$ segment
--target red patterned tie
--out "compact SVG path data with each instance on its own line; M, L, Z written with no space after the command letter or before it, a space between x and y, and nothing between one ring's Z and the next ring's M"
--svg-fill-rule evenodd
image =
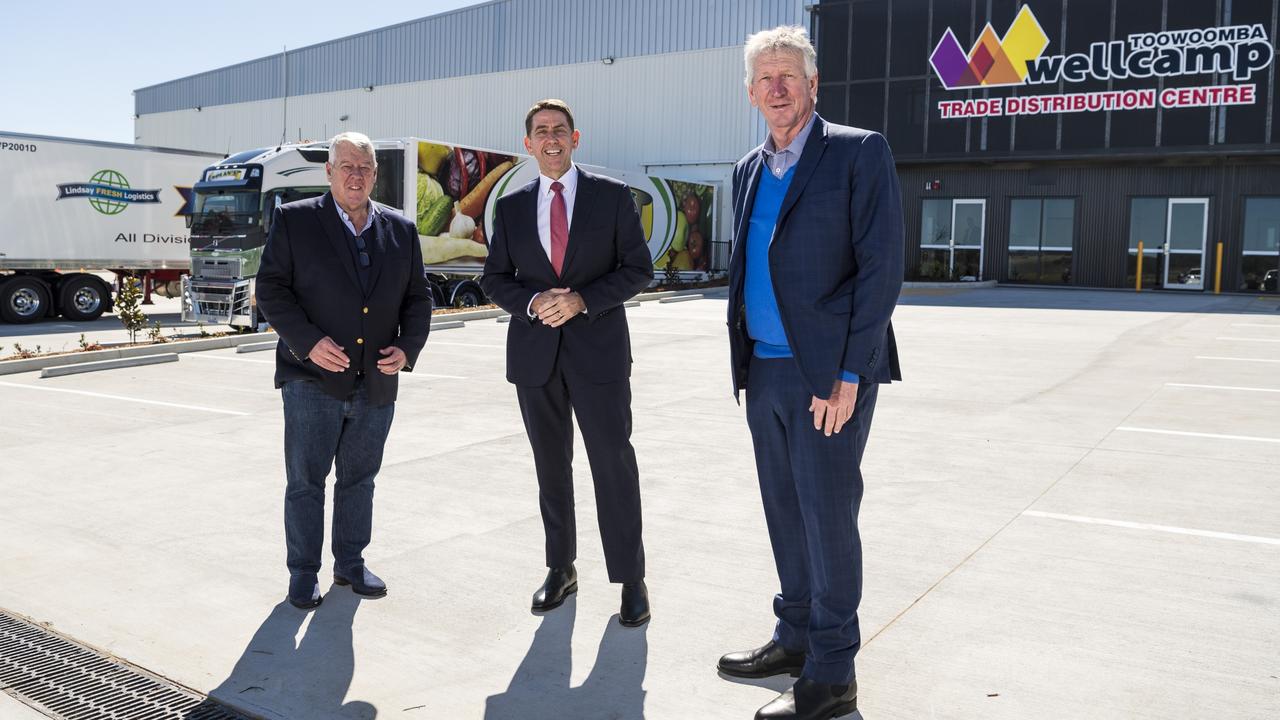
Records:
M568 222L566 204L562 193L563 185L557 181L552 183L550 187L555 194L551 202L550 219L550 259L557 276L561 275L568 241Z

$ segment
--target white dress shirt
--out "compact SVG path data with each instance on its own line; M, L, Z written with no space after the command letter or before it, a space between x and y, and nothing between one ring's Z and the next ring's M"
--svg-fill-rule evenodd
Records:
M537 212L537 219L539 238L545 252L551 259L551 243L550 218L551 206L555 193L550 186L557 181L540 173ZM563 186L561 193L564 200L567 217L567 228L571 228L576 191L578 180L578 171L575 165L571 165L570 169L558 180Z
M539 173L539 188L537 200L537 225L540 242L549 259L551 258L551 205L555 194L550 185L558 180ZM571 229L574 205L579 175L575 164L571 166L558 181L562 184L561 194L565 203L566 217L566 230ZM542 293L536 293L531 299L527 309L528 316L533 318L532 303Z

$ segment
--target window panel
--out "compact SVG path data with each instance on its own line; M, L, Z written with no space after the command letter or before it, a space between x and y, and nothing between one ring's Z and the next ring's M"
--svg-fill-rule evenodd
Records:
M895 156L918 155L923 152L923 133L926 114L925 101L925 80L911 80L889 82L889 111L888 125L885 133L894 151Z
M937 101L943 97L956 100L968 99L978 94L968 91L947 93L940 82L935 79L930 80L931 86L929 117L928 154L932 156L937 155L953 155L962 154L966 151L965 144L969 124L980 125L981 121L955 118L943 119L937 107Z
M851 84L849 91L849 123L856 127L884 132L884 114L885 84L881 82Z
M1075 200L1071 198L1060 198L1058 199L1045 199L1043 210L1044 223L1041 246L1045 249L1064 249L1069 251L1073 248L1074 226L1074 214Z
M949 247L951 240L951 219L952 201L948 199L923 199L922 207L921 243L925 246Z
M928 21L929 0L896 0L891 3L892 31L890 41L890 75L895 77L924 75L928 69L928 57L932 49L932 44L936 39L930 40Z
M852 7L851 61L850 78L854 80L880 78L885 77L885 68L888 37L887 21L888 17L888 3L872 2L870 3L855 3Z
M1244 237L1243 247L1244 253L1265 253L1271 255L1280 255L1280 197L1268 198L1255 198L1245 199Z
M842 83L833 85L821 85L819 89L816 108L818 113L826 120L840 124L849 124L846 102L847 89Z
M1158 252L1165 241L1167 198L1132 198L1131 203L1130 218L1129 249L1135 252L1140 240L1144 246L1144 253Z
M1068 4L1066 39L1067 44L1075 52L1088 52L1092 43L1110 41L1110 24L1108 20L1112 10L1112 0L1070 0ZM1082 112L1062 114L1062 149L1087 150L1104 148L1105 144L1106 112ZM1068 84L1065 89L1067 93L1104 91L1109 88L1106 80L1090 79L1084 82Z
M1009 246L1012 251L1014 248L1039 250L1040 242L1042 200L1038 199L1013 199L1011 203Z
M841 82L846 80L848 73L847 69L850 49L850 36L849 29L850 9L848 3L821 3L817 17L817 33L815 44L818 56L818 69L820 79L824 82Z

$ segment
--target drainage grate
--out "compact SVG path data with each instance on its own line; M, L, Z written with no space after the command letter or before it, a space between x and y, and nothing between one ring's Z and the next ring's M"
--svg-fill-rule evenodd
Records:
M247 720L242 716L234 713L192 691L75 642L15 615L0 609L0 690L52 717L68 720Z

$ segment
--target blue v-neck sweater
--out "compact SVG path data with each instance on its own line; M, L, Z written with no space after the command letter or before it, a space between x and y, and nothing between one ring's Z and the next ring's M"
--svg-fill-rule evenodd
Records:
M749 220L746 251L745 308L748 334L755 342L753 354L760 358L769 359L794 357L785 333L773 288L768 253L775 231L783 200L794 177L795 169L794 164L779 179L765 169L760 174L759 184ZM842 381L858 383L858 375L842 370Z

